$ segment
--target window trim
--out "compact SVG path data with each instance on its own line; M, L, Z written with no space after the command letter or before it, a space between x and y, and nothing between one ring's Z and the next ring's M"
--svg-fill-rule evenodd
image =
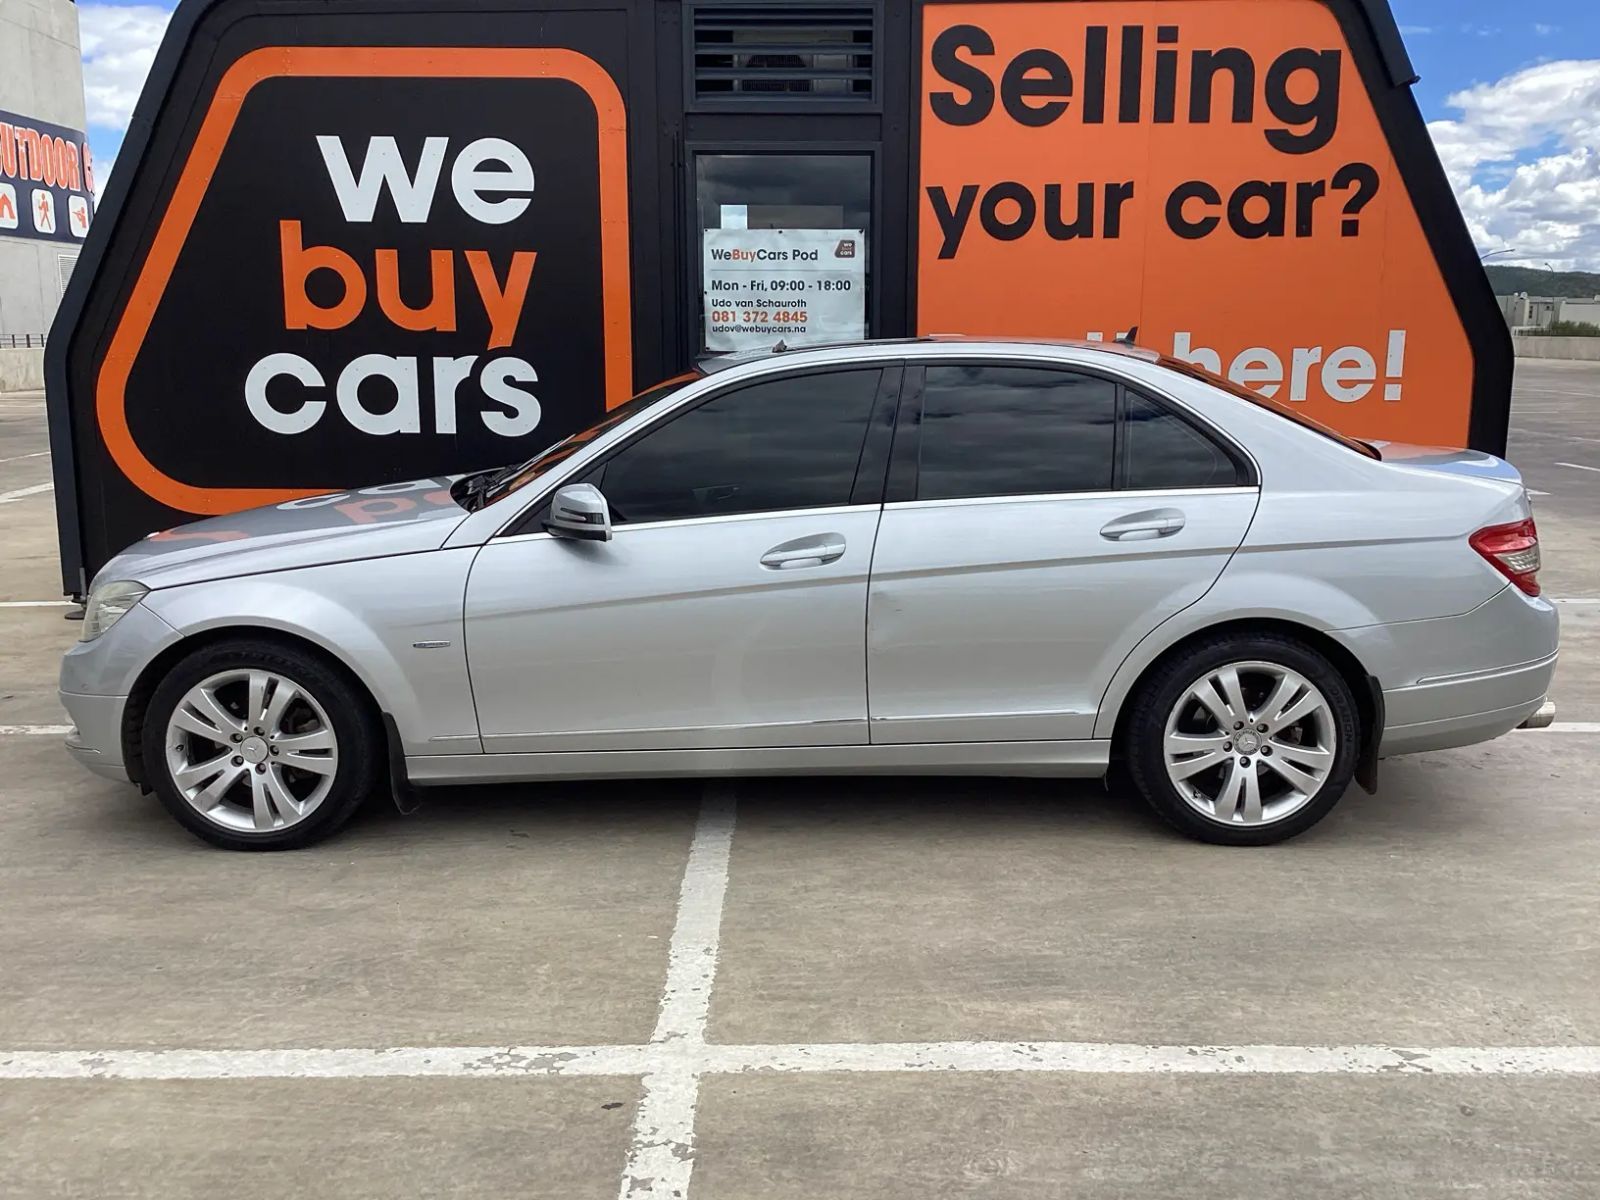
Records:
M1260 477L1253 458L1230 436L1176 400L1144 384L1098 366L1032 357L971 356L927 358L907 361L900 409L885 491L885 505L982 502L1016 499L1068 499L1076 497L1173 493L1207 493L1259 489ZM1075 492L1011 493L931 500L918 497L925 375L928 367L985 366L1051 370L1099 379L1117 386L1114 411L1112 482L1110 489L1087 489ZM1130 392L1186 423L1190 428L1222 451L1238 470L1235 483L1176 488L1131 488L1124 486L1125 395Z
M858 506L865 478L868 490L872 491L871 472L885 473L888 454L870 453L874 442L873 431L884 411L897 413L902 364L894 359L846 363L821 364L801 369L774 371L728 382L677 406L627 435L585 462L573 473L552 481L550 490L539 496L499 532L495 537L520 537L542 531L541 518L548 508L551 495L574 478L604 471L611 460L642 439L716 399L759 386L820 375L865 372L876 373L878 377L854 477L845 503L739 513L705 514L621 525L617 529L678 524L715 517L759 517L773 514L832 510ZM867 501L868 505L881 505L882 499ZM881 479L875 491L882 496Z

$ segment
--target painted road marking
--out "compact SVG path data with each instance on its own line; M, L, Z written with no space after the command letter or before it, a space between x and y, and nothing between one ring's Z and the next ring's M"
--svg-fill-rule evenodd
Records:
M1589 466L1568 462L1557 462L1555 465L1569 468L1598 473L1600 473L1600 467Z
M1517 732L1534 733L1552 733L1591 734L1600 733L1600 722L1555 722L1541 729L1518 730Z
M478 1078L657 1075L667 1072L688 1076L759 1073L1010 1072L1079 1074L1556 1075L1600 1075L1600 1045L1506 1047L1347 1045L1176 1045L1125 1043L956 1041L948 1042L737 1045L692 1045L685 1042L630 1045L417 1047L241 1050L0 1050L0 1080L132 1080L327 1079L417 1077ZM660 1196L659 1182L634 1176L643 1189L624 1183L623 1197ZM687 1169L676 1186L687 1184Z
M514 1077L600 1076L641 1078L643 1090L618 1200L688 1200L695 1155L695 1123L700 1081L704 1076L761 1073L887 1073L1016 1072L1068 1074L1393 1075L1600 1076L1600 1046L1400 1047L1381 1045L1198 1045L1074 1042L952 1042L710 1045L705 1042L710 995L715 981L735 819L732 785L718 782L704 794L681 886L665 981L652 1040L644 1045L534 1046L455 1046L321 1049L0 1050L0 1080L214 1080L276 1078L301 1080L412 1077L499 1079Z
M48 607L74 607L74 602L67 600L30 600L28 601L0 601L0 608L25 608Z
M710 996L716 972L735 818L735 799L731 784L710 784L705 792L684 874L669 954L667 974L651 1045L680 1051L651 1066L642 1078L642 1098L635 1118L630 1149L619 1189L620 1200L680 1200L687 1196L694 1163L695 1123L701 1074L696 1057L704 1053Z
M53 483L45 483L11 491L0 494L0 504L15 502L28 497L53 490Z
M0 725L0 736L63 736L72 731L73 725Z
M9 457L7 458L0 458L0 464L4 464L13 462L42 457L48 457L51 452L47 451L43 451Z

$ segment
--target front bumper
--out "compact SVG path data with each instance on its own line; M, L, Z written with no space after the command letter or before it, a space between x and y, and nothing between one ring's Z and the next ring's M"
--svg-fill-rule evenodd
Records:
M73 720L74 727L66 736L66 747L72 757L95 774L121 782L130 782L123 756L122 735L122 718L128 697L75 694L63 691L59 695L62 704Z
M128 783L122 740L123 713L140 673L161 650L178 640L178 633L143 603L134 607L97 640L73 645L62 658L59 693L62 704L76 725L65 741L71 755L95 774Z

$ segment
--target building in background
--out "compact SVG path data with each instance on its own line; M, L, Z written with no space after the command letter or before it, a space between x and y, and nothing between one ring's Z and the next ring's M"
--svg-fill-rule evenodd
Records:
M86 119L77 7L71 0L0 0L0 347L41 341L51 323L93 215L93 162L84 134Z
M1537 333L1558 324L1584 324L1600 326L1600 296L1587 298L1539 297L1521 293L1496 297L1509 327L1515 332Z

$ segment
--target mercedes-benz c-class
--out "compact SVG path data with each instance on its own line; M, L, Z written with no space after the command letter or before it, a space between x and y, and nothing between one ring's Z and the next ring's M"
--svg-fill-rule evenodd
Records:
M64 657L61 696L75 723L67 748L93 771L152 790L176 819L213 844L242 850L300 847L338 830L368 796L448 784L570 778L863 773L1125 778L1177 830L1215 843L1266 844L1306 831L1356 782L1375 788L1379 758L1481 742L1547 716L1559 634L1555 607L1540 595L1538 532L1518 473L1489 454L1356 441L1308 421L1294 407L1132 347L932 339L769 354L699 370L643 394L527 462L497 470L299 499L154 534L105 565L92 586L81 642Z

